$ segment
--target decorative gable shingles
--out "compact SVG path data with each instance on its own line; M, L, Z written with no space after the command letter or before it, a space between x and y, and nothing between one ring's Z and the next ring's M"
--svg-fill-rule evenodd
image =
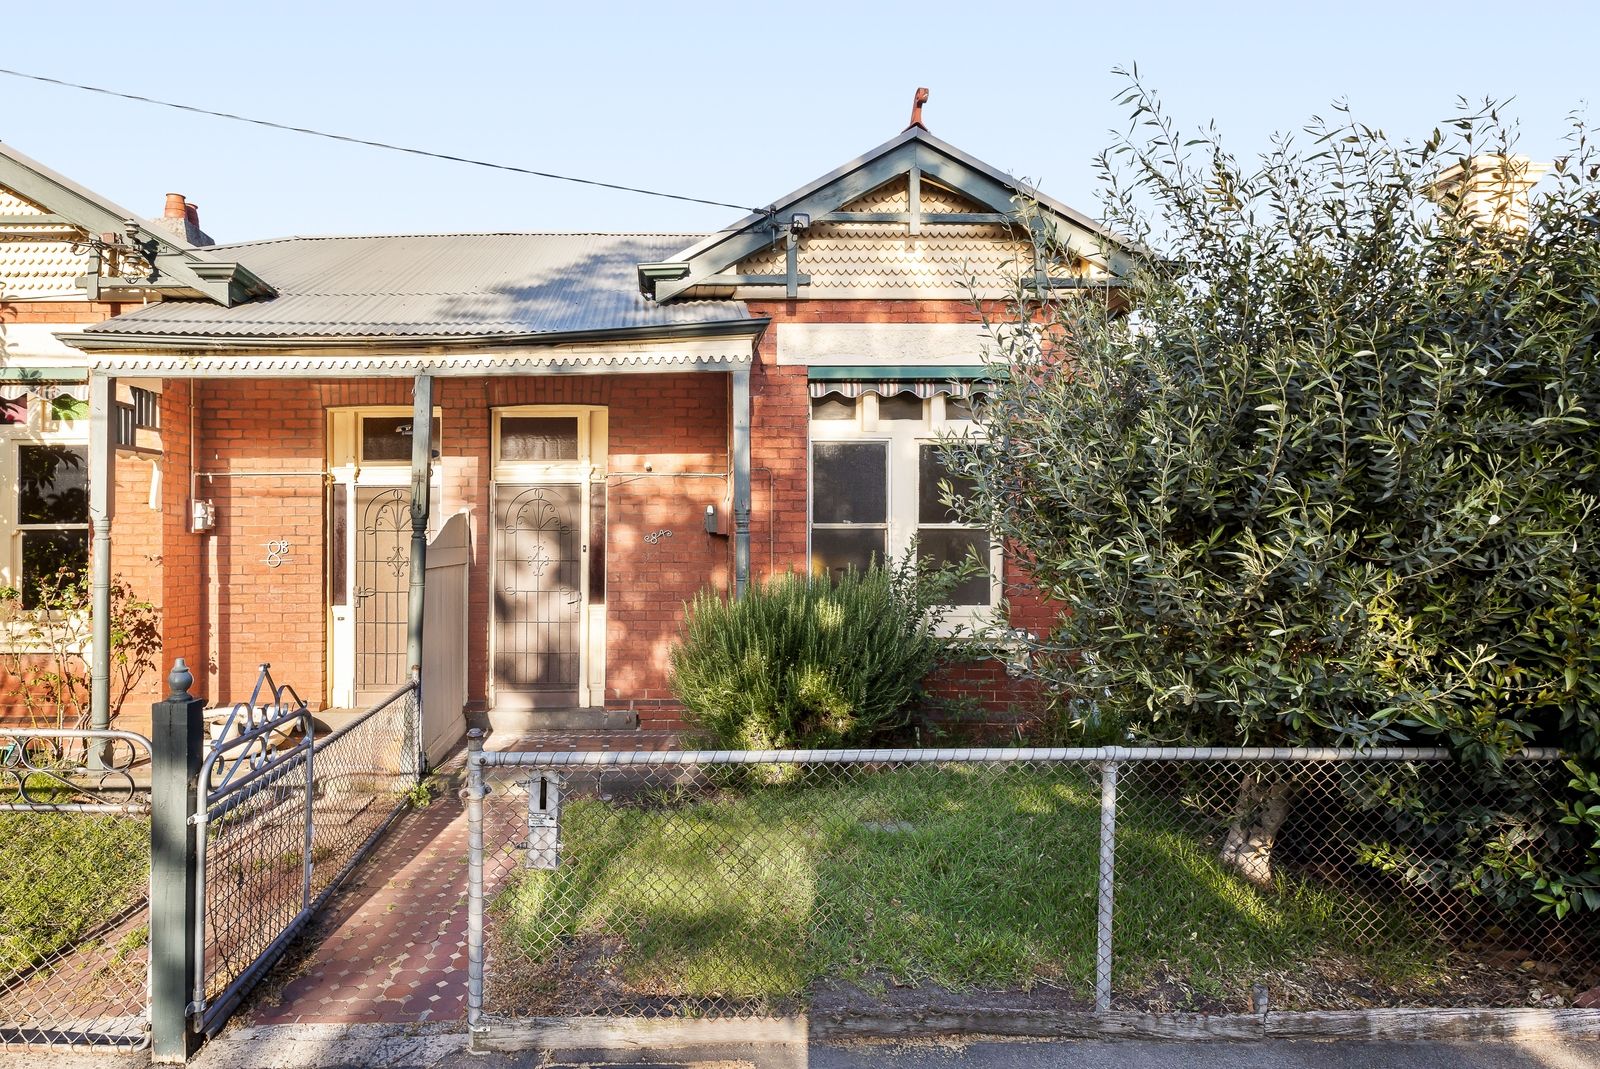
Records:
M82 292L75 280L90 270L91 259L87 254L74 254L70 241L82 232L68 224L47 221L49 213L8 189L0 187L0 298L10 299L71 298L82 297ZM40 217L40 222L28 221L30 217ZM59 234L59 240L48 237Z
M905 223L849 222L818 222L798 238L798 272L810 276L810 285L801 288L800 297L917 297L960 298L968 295L973 284L981 291L1010 290L1018 278L1034 274L1032 243L1015 228L994 224L923 224L919 235L910 235ZM909 179L903 175L842 206L836 214L855 212L905 212L909 210ZM922 214L988 213L994 210L923 178L919 191ZM785 249L781 242L738 263L736 274L781 275L785 272ZM1056 268L1050 274L1065 277L1076 272Z

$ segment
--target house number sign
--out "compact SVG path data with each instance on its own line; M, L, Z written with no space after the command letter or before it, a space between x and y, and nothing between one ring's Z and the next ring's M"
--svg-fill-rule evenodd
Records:
M290 556L291 544L288 540L275 540L265 543L266 553L264 562L268 568L277 568L283 564L292 562L293 558Z
M655 545L672 536L673 532L669 529L660 529L644 535L644 541L648 544Z

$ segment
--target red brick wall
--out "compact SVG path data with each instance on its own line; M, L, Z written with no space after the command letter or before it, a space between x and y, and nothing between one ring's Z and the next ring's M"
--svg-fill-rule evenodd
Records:
M0 323L55 325L65 326L97 323L138 307L137 303L77 301L0 301Z
M271 663L275 682L289 684L315 707L325 693L324 498L325 419L321 402L327 384L276 380L205 380L196 385L198 496L216 505L216 528L201 544L206 557L207 697L220 704L246 699L253 686L260 663ZM265 564L267 541L288 540L290 559L274 568Z
M205 636L205 536L190 532L189 515L191 496L190 429L191 414L198 420L198 411L191 412L191 401L198 386L183 380L169 380L162 384L160 411L163 451L161 496L162 508L161 543L162 547L161 602L163 613L163 656L156 673L158 687L163 685L174 659L183 658L199 683L207 680Z
M128 582L134 597L156 605L164 646L168 617L164 603L164 558L163 511L151 507L152 480L165 459L158 455L119 449L116 459L115 484L116 499L112 525L111 552L113 578ZM156 666L148 670L124 700L115 725L125 729L147 732L150 721L150 704L163 695L160 685L168 658L164 647L155 654ZM116 665L112 669L113 702L120 687Z
M447 515L466 508L474 550L469 579L469 700L484 703L488 678L490 426L492 408L528 404L604 405L608 411L607 702L625 708L636 701L647 722L658 705L670 705L666 658L684 602L707 581L726 588L730 580L728 539L704 532L705 506L726 506L728 375L682 374L436 380L435 401L443 413L440 506ZM208 381L198 385L199 469L229 478L201 478L200 495L216 502L218 521L215 537L205 540L210 563L210 641L216 665L212 688L216 694L243 694L254 680L256 662L270 660L277 680L290 682L314 705L326 701L324 564L325 490L319 478L268 472L320 470L325 452L326 407L410 404L410 379L327 382L281 381ZM293 542L292 562L270 570L263 564L265 542L279 537ZM648 543L644 536L664 529L673 534ZM200 605L189 614L197 620L207 614Z
M726 591L731 584L731 540L705 532L704 515L707 504L717 507L727 530L728 478L729 376L695 375L617 377L610 381L610 478L608 484L607 660L606 699L608 707L634 707L644 727L660 726L663 719L676 720L679 708L670 691L668 657L686 601L708 583Z

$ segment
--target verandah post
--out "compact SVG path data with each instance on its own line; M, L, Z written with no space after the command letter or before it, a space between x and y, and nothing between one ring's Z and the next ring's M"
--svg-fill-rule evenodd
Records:
M199 1034L189 1027L189 1005L196 981L196 955L193 940L201 906L197 898L197 828L191 821L199 800L204 701L189 694L194 678L181 657L172 665L168 697L152 706L151 879L150 926L151 997L150 1014L152 1059L159 1063L184 1063L198 1046Z
M433 381L431 374L419 373L415 380L412 425L411 491L410 515L411 533L407 652L409 674L415 685L412 724L412 757L416 782L421 782L425 769L422 687L427 536L430 502L432 447Z
M91 550L90 573L91 599L90 727L98 731L110 727L111 603L111 527L115 509L116 379L97 373L90 376L88 469L89 515L91 523ZM90 748L91 764L97 768L101 763L100 746Z
M734 369L731 376L733 505L735 562L734 573L736 598L742 598L749 587L751 568L751 371L748 365Z

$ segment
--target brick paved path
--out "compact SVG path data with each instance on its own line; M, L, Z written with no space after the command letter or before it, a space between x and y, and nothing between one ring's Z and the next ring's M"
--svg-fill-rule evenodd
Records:
M245 1018L251 1024L403 1022L462 1018L465 1000L465 900L466 818L457 794L458 772L427 809L402 815L376 849L262 986Z
M459 1020L465 1015L466 855L467 825L459 792L464 774L459 756L439 774L435 800L426 809L402 814L377 847L255 993L238 1022L255 1025L368 1023ZM624 731L594 735L550 734L532 738L494 738L489 745L496 749L670 749L678 744L672 733Z

